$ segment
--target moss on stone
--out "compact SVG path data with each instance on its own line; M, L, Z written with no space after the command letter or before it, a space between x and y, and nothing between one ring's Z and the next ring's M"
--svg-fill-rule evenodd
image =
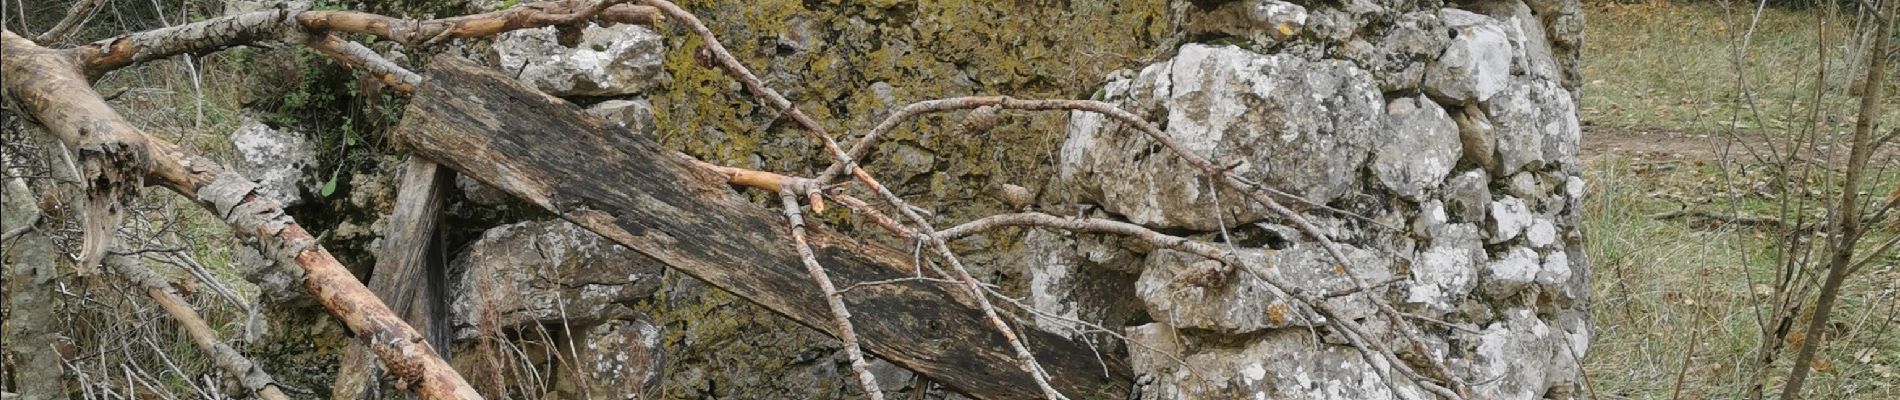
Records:
M680 2L705 21L732 53L846 144L904 105L918 100L971 95L1008 95L1023 98L1086 98L1110 71L1147 64L1172 30L1165 0L1113 1L803 1L769 0L743 3L704 1ZM695 299L660 299L640 307L665 325L668 359L662 398L709 396L717 398L858 397L857 389L844 376L836 342L715 288L690 288L685 292L705 294ZM870 157L868 168L901 196L939 213L942 225L1003 210L991 193L1002 183L1019 184L1039 193L1054 177L1055 154L1066 133L1067 113L1005 113L998 127L975 136L956 131L960 114L929 116L899 127ZM651 95L661 142L709 162L811 176L830 164L817 142L779 113L767 109L722 71L696 57L702 41L680 29L663 29L669 53L664 67L673 82ZM1007 287L1021 286L1013 271L995 271L988 256L1018 246L1013 234L959 244L968 264ZM887 236L834 208L823 215L829 224L870 237ZM764 194L752 193L757 201L777 201ZM887 389L902 387L910 382L888 382Z

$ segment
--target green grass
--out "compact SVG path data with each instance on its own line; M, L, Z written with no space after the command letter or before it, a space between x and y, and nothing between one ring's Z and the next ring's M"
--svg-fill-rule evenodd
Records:
M1767 300L1781 257L1792 255L1769 229L1702 218L1659 219L1656 214L1685 209L1786 221L1825 219L1824 201L1841 178L1810 166L1812 174L1786 180L1756 160L1737 157L1707 160L1647 159L1609 153L1588 167L1586 174L1593 188L1583 211L1586 248L1592 259L1597 334L1585 363L1596 399L1736 398L1742 394L1763 335L1759 320L1774 312ZM1822 89L1820 132L1837 136L1850 132L1859 98L1847 94L1865 60L1844 58L1848 45L1828 47L1829 63L1818 63L1816 22L1826 20L1831 41L1842 44L1854 21L1851 15L1823 16L1819 11L1764 10L1747 48L1745 75L1751 96L1744 96L1732 54L1734 41L1724 9L1714 2L1677 3L1653 2L1633 5L1591 4L1588 10L1581 117L1593 126L1590 135L1631 135L1647 131L1721 135L1730 131L1757 138L1788 138L1809 125L1816 87ZM1847 281L1834 314L1838 336L1826 345L1806 386L1808 399L1900 398L1900 321L1893 321L1900 299L1900 257L1887 254ZM1874 165L1864 193L1883 197L1900 186L1900 167L1888 159ZM1776 398L1795 346L1785 346L1767 373L1767 398ZM1861 252L1900 233L1900 223L1874 224ZM1885 127L1900 121L1900 98L1890 86L1883 99ZM1746 25L1753 9L1736 9L1733 21ZM1818 257L1804 264L1813 272L1823 268ZM1825 64L1827 79L1815 79Z
M1586 177L1598 185L1585 204L1583 226L1594 265L1595 320L1599 329L1590 354L1584 359L1599 399L1671 398L1681 373L1683 398L1730 398L1737 395L1745 369L1761 339L1754 306L1773 278L1777 245L1766 231L1752 227L1693 219L1657 219L1654 215L1686 207L1723 213L1738 208L1740 214L1774 216L1760 195L1746 195L1735 200L1707 195L1748 185L1725 185L1712 165L1699 167L1687 162L1666 170L1653 163L1613 157L1593 164ZM1900 302L1892 293L1900 289L1900 276L1890 255L1884 267L1877 265L1851 279L1835 315L1851 327L1824 355L1831 370L1817 375L1809 385L1813 398L1887 398L1900 392L1895 375L1883 376L1900 366L1900 328L1883 321ZM1890 226L1877 228L1867 241L1876 243L1899 233ZM1790 352L1784 352L1769 380L1776 383L1785 373ZM1900 182L1891 176L1878 187L1892 188Z
M1848 60L1842 56L1856 47L1848 40L1858 21L1851 15L1826 16L1822 10L1793 11L1773 8L1763 9L1741 58L1747 67L1747 92L1737 74L1735 49L1750 25L1754 9L1742 6L1727 11L1716 2L1652 2L1630 5L1599 3L1588 4L1582 69L1585 83L1580 117L1602 126L1704 132L1734 126L1780 132L1805 126L1817 83L1814 75L1825 64L1828 76L1819 83L1830 95L1824 102L1835 112L1852 111L1858 99L1842 95L1857 81L1865 67L1864 59ZM1820 58L1816 24L1826 22L1828 63L1815 62ZM1900 96L1890 89L1884 98L1888 117L1900 116ZM1838 128L1851 123L1851 119L1835 118L1827 123ZM1761 113L1749 112L1749 98Z

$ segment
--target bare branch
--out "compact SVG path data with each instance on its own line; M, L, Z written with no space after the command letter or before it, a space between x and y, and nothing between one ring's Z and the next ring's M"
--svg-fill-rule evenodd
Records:
M839 333L838 337L843 343L853 371L865 391L867 397L874 400L882 400L884 396L875 376L869 371L869 367L850 319L851 315L844 303L841 294L835 287L823 266L819 264L806 238L806 229L797 200L799 196L788 188L780 191L784 214L787 220L794 244L811 277L817 284L828 304Z
M302 286L384 361L387 367L415 389L424 399L475 399L481 397L427 345L422 336L396 316L275 203L256 194L256 183L214 162L141 131L105 104L85 81L74 53L49 51L8 31L0 31L0 45L9 57L0 58L8 77L5 89L67 145L81 149L81 164L87 166L92 193L116 193L148 179L190 198L219 217L274 262L303 271Z
M333 35L327 34L313 37L305 44L354 68L376 77L393 90L403 93L412 92L421 81L421 77L413 72L407 70L356 42L345 40Z
M841 164L846 165L859 183L873 190L919 227L923 237L951 267L957 278L965 283L966 289L995 329L1004 336L1021 361L1023 369L1031 374L1047 399L1067 399L1051 385L1047 376L1016 332L998 314L979 283L967 270L945 242L934 234L936 230L906 202L891 192L867 172L855 166L850 158L824 130L822 126L800 111L791 102L763 83L724 48L710 30L691 13L665 0L643 0L648 4L659 8L661 12L685 25L701 37L704 45L726 71L741 82L756 96L764 100L773 108L789 116L823 144L825 149Z
M1135 224L1107 219L1079 217L1065 217L1036 212L994 215L949 228L939 232L939 237L945 240L954 240L1009 226L1036 226L1078 232L1119 234L1136 238L1156 246L1180 251L1219 261L1231 267L1240 265L1242 261L1234 254L1211 244L1182 237L1164 234Z
M438 43L450 39L486 37L508 31L580 23L593 19L610 24L619 23L649 25L659 21L659 15L654 8L622 4L623 0L600 0L591 2L575 1L548 1L518 5L510 9L481 14L429 20L411 20L353 11L311 11L299 13L295 19L305 28L312 32L334 31L376 35L410 46Z
M201 350L205 351L213 362L226 371L246 389L267 400L289 399L264 370L237 351L218 339L215 332L191 307L188 301L177 293L164 278L140 263L136 256L114 254L106 257L105 264L122 277L139 285L156 303L176 320Z
M1836 202L1830 216L1829 233L1830 238L1827 274L1805 331L1809 337L1801 344L1782 392L1782 399L1791 400L1799 398L1814 358L1826 338L1825 333L1841 288L1848 273L1855 269L1853 261L1857 243L1864 237L1860 193L1868 161L1874 150L1874 127L1881 115L1883 81L1890 72L1885 54L1892 42L1890 36L1898 24L1893 21L1900 12L1900 1L1889 0L1877 14L1884 15L1872 27L1872 49L1868 53L1868 68L1858 116L1850 144L1848 164Z
M52 27L35 37L33 41L43 45L47 45L62 40L85 21L91 17L103 2L99 0L81 0L72 4L65 16Z
M570 26L592 20L607 24L623 23L647 25L659 21L658 13L653 8L620 4L624 0L603 0L595 2L553 1L532 3L497 12L430 20L413 20L352 11L312 11L290 8L236 14L193 23L122 35L69 50L84 67L88 78L96 79L107 72L135 64L181 54L204 52L274 40L294 43L307 42L307 37L339 32L378 35L410 46L436 43L448 39L484 37L514 30L554 26ZM329 53L358 53L323 39L312 45ZM366 65L371 72L380 74L389 71L376 65Z

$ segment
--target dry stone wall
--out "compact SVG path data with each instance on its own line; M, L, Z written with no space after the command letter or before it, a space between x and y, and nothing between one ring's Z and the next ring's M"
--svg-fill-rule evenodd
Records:
M1194 176L1192 168L1137 132L1092 114L1074 113L1061 151L1060 184L1089 213L1214 240L1232 240L1240 253L1269 266L1269 273L1310 290L1325 291L1351 287L1342 271L1350 271L1378 288L1330 300L1348 316L1387 330L1394 328L1375 316L1364 296L1379 296L1414 314L1431 351L1486 399L1574 398L1590 336L1588 266L1576 222L1584 186L1578 175L1575 63L1578 19L1575 2L1487 0L1445 4L1430 2L1294 2L1251 0L1223 2L1181 2L1174 5L1185 31L1205 35L1179 47L1169 58L1110 78L1096 97L1145 115L1183 144L1249 179L1340 211L1308 207L1310 217L1344 246L1348 258L1342 266L1318 249L1318 244L1231 190ZM1148 399L1267 398L1421 398L1425 394L1407 382L1388 382L1310 312L1245 273L1226 285L1202 287L1183 274L1208 261L1166 250L1130 249L1107 264L1062 235L1030 236L1071 250L1022 262L1032 281L1083 282L1097 276L1133 277L1138 305L1093 292L1116 284L1035 288L1036 305L1048 312L1089 319L1129 306L1140 306L1147 321L1126 327L1127 347ZM1075 328L1061 322L1039 321L1052 330Z
M685 1L744 62L836 133L855 136L910 101L965 95L1006 94L1027 98L1091 98L1113 102L1157 124L1182 143L1248 179L1305 199L1291 202L1346 249L1347 263L1335 263L1314 240L1232 191L1213 184L1140 134L1093 114L1005 114L1000 125L979 137L958 132L954 115L930 117L894 132L866 162L900 194L935 212L945 225L1018 207L998 196L1005 184L1025 186L1030 206L1047 212L1119 219L1177 235L1232 244L1242 257L1271 266L1267 273L1315 291L1346 288L1348 270L1378 287L1328 301L1397 344L1365 298L1380 296L1407 312L1446 324L1415 321L1431 350L1487 399L1573 398L1590 335L1587 257L1582 254L1576 209L1586 188L1579 176L1576 107L1582 16L1576 0L1372 1L1181 0L1029 2ZM454 274L455 362L488 392L514 397L713 398L845 398L858 397L837 342L675 272L667 271L567 223L537 214L493 189L463 178L450 208ZM1210 268L1207 260L1111 236L1023 229L964 240L956 245L980 275L1024 299L1037 326L1083 336L1135 367L1142 399L1317 398L1427 398L1417 387L1383 380L1319 318L1251 276L1237 274L1222 285L1198 286L1193 276ZM590 111L709 162L809 176L829 164L812 141L703 60L697 40L672 27L587 27L580 47L561 48L547 31L522 31L452 49L516 74L541 89L590 106ZM881 360L872 366L887 390L910 394L933 386ZM550 372L545 385L529 388L487 373L514 361ZM538 359L512 360L483 353L498 339L533 343ZM881 235L835 209L813 217L873 240ZM360 185L348 195L352 204L386 205L391 185ZM339 238L381 232L373 218L340 224ZM938 388L925 398L958 397ZM254 149L299 148L263 142ZM387 173L361 182L394 182ZM504 3L472 1L471 10Z

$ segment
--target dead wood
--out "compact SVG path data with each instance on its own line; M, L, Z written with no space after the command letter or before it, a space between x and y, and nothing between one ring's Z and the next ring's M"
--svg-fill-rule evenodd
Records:
M430 161L413 155L408 158L392 215L389 220L369 281L370 290L408 323L428 339L428 343L446 356L450 332L447 319L447 275L444 252L435 230L448 192L453 184L453 172ZM383 375L363 346L354 345L345 356L332 389L332 398L345 399L363 398Z
M232 376L246 389L266 400L283 400L288 398L275 382L273 378L260 367L237 351L217 338L216 334L181 295L161 276L143 265L135 256L112 254L105 259L105 264L116 274L138 285L164 310L175 320L193 341L213 362Z
M0 31L0 48L6 55L0 62L6 73L5 89L22 105L24 110L68 146L79 150L89 191L96 197L116 198L143 181L159 185L191 198L223 219L241 237L278 264L298 267L304 274L302 285L328 310L425 399L476 399L481 397L430 348L420 334L406 324L355 278L275 203L256 194L256 183L214 162L139 130L107 106L85 81L83 65L69 53L46 49L9 31ZM99 247L95 257L103 258L103 245ZM108 210L117 214L116 200Z
M583 112L581 108L466 62L437 60L429 69L394 136L422 155L554 213L654 259L820 331L838 335L829 306L811 281L798 253L784 244L782 219L775 213L746 201L727 186L729 176L693 165L649 138L637 136ZM1044 396L1032 376L1017 366L1019 361L1003 333L993 330L967 292L927 282L909 282L856 289L842 299L859 318L853 319L866 348L883 358L979 398L1028 398ZM1124 398L1129 380L1126 367L1111 359L1104 367L1084 345L1059 335L1022 325L1020 332L1056 388L1069 396ZM891 280L913 276L908 253L860 242L820 226L807 226L814 258L841 283Z

